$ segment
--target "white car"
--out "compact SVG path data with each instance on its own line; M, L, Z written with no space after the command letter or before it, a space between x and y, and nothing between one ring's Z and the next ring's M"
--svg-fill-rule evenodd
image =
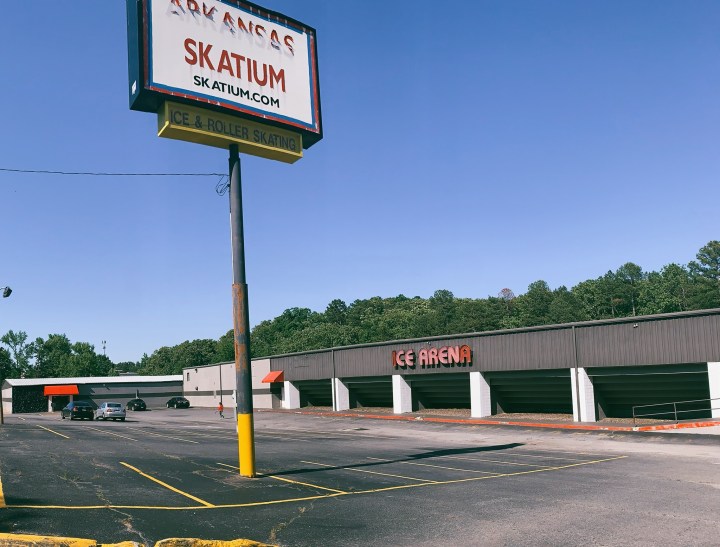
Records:
M121 421L125 421L126 411L121 403L111 402L103 402L95 412L95 419L97 420L101 419L106 420L109 418L113 420L120 419Z

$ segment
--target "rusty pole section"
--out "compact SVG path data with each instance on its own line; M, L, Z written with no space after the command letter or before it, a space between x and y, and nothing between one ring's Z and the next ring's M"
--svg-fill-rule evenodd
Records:
M240 474L247 477L256 476L255 466L252 385L250 351L248 299L248 288L246 283L241 180L238 146L232 143L229 148L230 200L230 217L233 265L233 283L232 287L234 339L236 380L236 400L239 466Z

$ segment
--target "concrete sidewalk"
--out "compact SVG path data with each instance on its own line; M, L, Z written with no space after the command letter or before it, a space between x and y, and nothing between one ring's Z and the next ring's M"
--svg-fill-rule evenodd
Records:
M714 435L720 435L720 419L712 419L675 422L651 422L647 421L633 425L633 419L608 419L595 422L574 422L571 415L523 414L507 414L483 418L471 418L468 411L444 410L422 411L405 414L395 414L389 409L358 409L336 412L327 407L305 407L305 408L289 410L283 409L262 409L255 412L293 413L332 417L341 417L399 421L422 421L436 423L525 427L587 431L685 433Z

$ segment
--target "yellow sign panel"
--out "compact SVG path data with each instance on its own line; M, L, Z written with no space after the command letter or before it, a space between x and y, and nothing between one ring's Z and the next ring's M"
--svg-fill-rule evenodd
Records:
M289 163L293 163L302 157L303 151L301 134L246 120L242 118L192 106L166 101L158 113L158 136L202 144L228 149L229 144L237 144L240 152Z

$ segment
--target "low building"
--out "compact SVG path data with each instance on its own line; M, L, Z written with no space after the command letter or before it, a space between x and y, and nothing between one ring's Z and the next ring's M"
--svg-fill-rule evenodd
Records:
M33 412L50 412L60 410L69 402L75 400L86 400L97 406L104 401L125 403L134 398L142 398L146 403L148 408L164 407L170 397L183 395L183 379L181 375L159 376L144 376L135 375L118 377L54 378L20 379L7 379L2 384L2 401L4 415Z
M184 395L190 402L191 406L196 407L216 408L221 401L228 409L235 405L236 374L234 361L195 367L183 368L183 387ZM254 408L281 408L281 391L279 384L262 383L270 371L270 359L258 359L251 362L253 404Z
M591 422L606 417L641 417L669 419L720 418L720 309L696 311L396 341L341 347L264 358L252 361L254 407L261 408L324 406L340 411L356 407L387 407L399 414L425 408L468 408L472 417L483 417L501 413L547 413L572 414L576 421ZM215 366L184 371L185 393L188 398L197 393L198 406L216 402L219 378ZM231 388L224 379L222 393L229 394L234 387L232 362L224 365L223 378L230 378Z

